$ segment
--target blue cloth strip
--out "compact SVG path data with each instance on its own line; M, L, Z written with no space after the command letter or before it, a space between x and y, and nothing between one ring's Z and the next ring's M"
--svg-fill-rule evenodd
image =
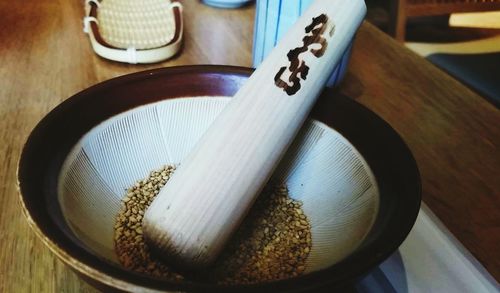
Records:
M281 38L295 22L299 17L309 6L313 0L257 0L256 15L254 30L253 59L253 66L258 67L263 60L277 44ZM326 86L332 87L339 84L345 75L348 65L352 43L346 51L338 65L333 71L331 76Z

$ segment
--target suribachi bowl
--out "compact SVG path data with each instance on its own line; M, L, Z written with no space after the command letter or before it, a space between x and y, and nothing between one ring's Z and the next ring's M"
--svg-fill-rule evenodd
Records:
M54 109L35 127L23 149L18 168L18 181L23 210L33 230L56 255L88 282L103 290L154 292L167 291L256 291L305 291L325 287L338 288L354 282L384 260L398 248L413 226L420 206L421 188L417 166L408 148L394 130L375 114L348 98L327 90L323 93L307 121L271 178L287 183L291 197L302 201L304 210L311 222L313 244L304 275L289 279L251 285L220 285L191 280L175 282L144 276L125 269L118 262L113 249L113 224L126 188L166 164L178 164L217 115L253 71L247 68L223 66L187 66L153 70L123 76L95 85L73 96Z

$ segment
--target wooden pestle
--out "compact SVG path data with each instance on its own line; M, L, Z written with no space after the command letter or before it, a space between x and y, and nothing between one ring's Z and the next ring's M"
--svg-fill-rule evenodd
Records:
M230 237L242 221L305 120L331 73L352 40L367 11L363 0L315 0L223 110L187 157L180 165L168 183L161 191L146 212L143 223L144 237L151 248L164 259L172 261L183 267L193 269L206 267L212 263L219 254Z

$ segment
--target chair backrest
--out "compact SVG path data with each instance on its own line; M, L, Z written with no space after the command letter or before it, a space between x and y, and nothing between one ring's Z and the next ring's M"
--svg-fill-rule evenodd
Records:
M488 11L500 9L500 0L426 0L406 0L406 14L408 17L415 16L425 16L447 14L461 12L469 12Z
M424 16L445 15L453 13L466 12L470 12L491 11L500 10L500 0L391 0L390 18L388 32L399 41L404 41L405 35L405 27L407 18L412 17Z

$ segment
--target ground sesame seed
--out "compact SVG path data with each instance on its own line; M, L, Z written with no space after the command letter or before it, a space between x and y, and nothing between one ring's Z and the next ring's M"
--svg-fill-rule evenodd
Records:
M302 203L289 197L288 190L285 184L278 184L271 188L267 187L259 197L246 218L222 254L218 259L211 270L198 276L208 281L226 284L249 284L291 278L303 274L306 269L306 261L312 246L310 225L301 207ZM152 258L142 235L142 222L144 213L161 188L171 176L175 170L175 166L165 166L163 169L151 172L148 178L138 181L127 191L125 196L122 200L122 207L116 218L115 229L115 249L121 264L128 269L155 277L176 281L180 281L185 278L160 261Z

